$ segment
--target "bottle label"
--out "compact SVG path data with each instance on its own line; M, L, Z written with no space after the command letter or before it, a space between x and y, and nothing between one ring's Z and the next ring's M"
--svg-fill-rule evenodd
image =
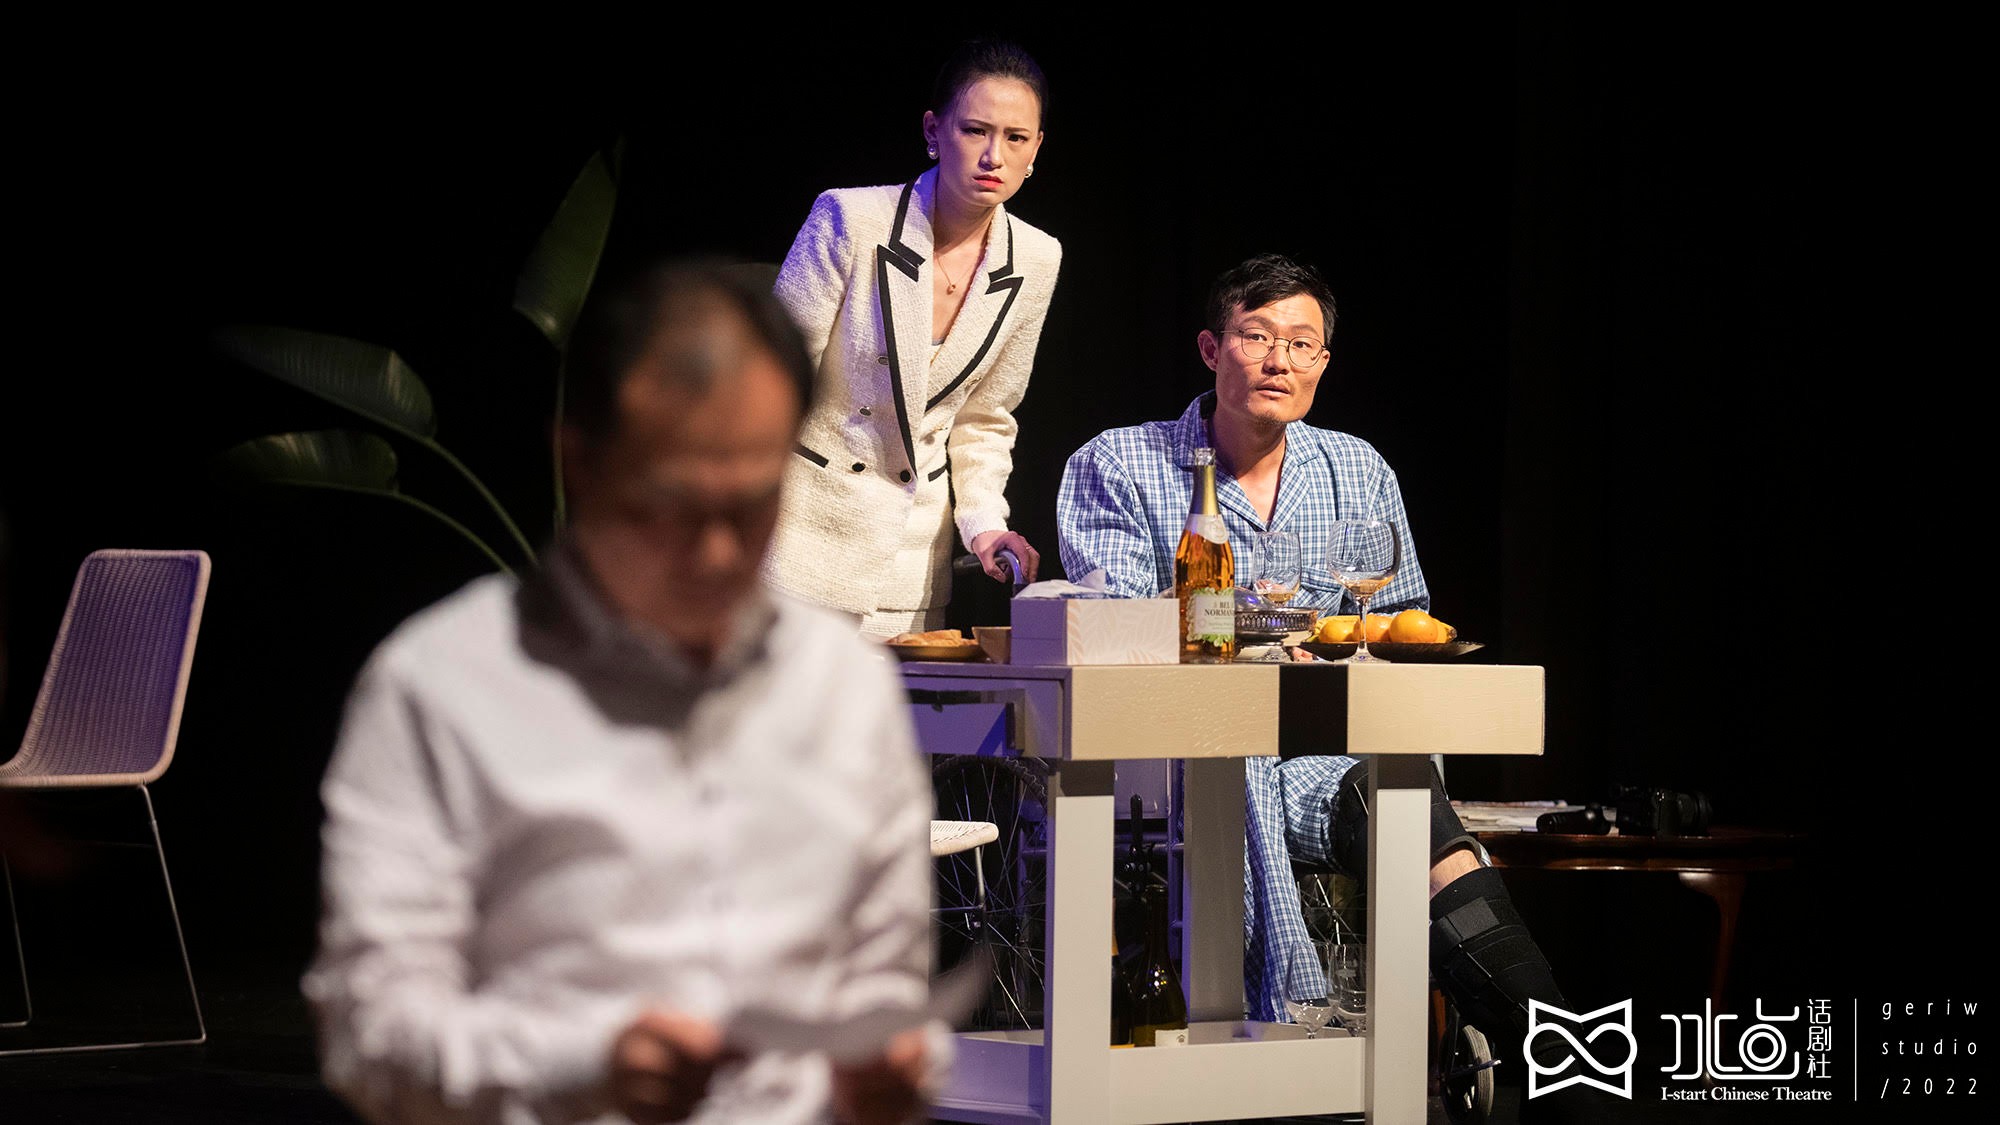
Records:
M1184 531L1198 536L1212 543L1225 544L1229 541L1226 528L1221 515L1214 513L1192 513L1188 516Z
M1190 641L1207 641L1219 644L1226 644L1234 640L1235 600L1234 591L1209 588L1190 590L1187 600L1186 639Z

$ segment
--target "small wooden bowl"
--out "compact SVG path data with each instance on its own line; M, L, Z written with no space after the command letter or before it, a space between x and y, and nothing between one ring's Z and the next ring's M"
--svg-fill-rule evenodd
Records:
M974 626L973 631L975 638L990 662L1003 665L1010 663L1011 647L1011 627L1002 626L992 627L984 627Z

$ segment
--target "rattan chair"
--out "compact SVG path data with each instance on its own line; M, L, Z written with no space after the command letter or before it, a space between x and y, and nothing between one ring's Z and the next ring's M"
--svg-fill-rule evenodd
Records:
M133 787L142 797L198 1029L194 1038L0 1050L0 1056L204 1043L206 1034L148 787L171 765L210 571L210 558L201 551L104 550L90 554L81 565L20 750L0 767L0 789L38 790ZM23 1026L34 1018L10 869L0 857L17 955L20 959L25 1018L6 1026Z

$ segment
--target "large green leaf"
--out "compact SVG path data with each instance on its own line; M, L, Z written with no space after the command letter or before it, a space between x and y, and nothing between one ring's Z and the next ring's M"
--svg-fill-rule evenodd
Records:
M594 279L610 228L617 197L616 178L609 159L600 151L586 163L527 259L517 279L514 308L536 326L559 351L564 347Z
M430 394L420 377L392 350L348 338L271 326L235 326L218 333L217 340L222 350L253 368L349 410L417 442L448 463L479 493L513 537L527 559L533 561L536 552L489 488L458 459L435 440L437 424Z
M400 490L397 481L398 462L394 448L377 434L349 430L319 430L271 435L246 441L217 455L217 469L223 477L244 483L308 488L360 494L394 501L419 510L457 533L501 570L512 573L512 567L470 529L437 508Z
M325 430L271 435L250 440L228 449L217 457L218 468L228 478L251 483L328 487L366 491L397 492L397 453L387 441L373 434L346 430Z
M436 434L436 419L430 393L424 383L395 352L381 346L343 337L272 326L237 326L222 330L216 338L223 351L249 366L396 431L427 441Z

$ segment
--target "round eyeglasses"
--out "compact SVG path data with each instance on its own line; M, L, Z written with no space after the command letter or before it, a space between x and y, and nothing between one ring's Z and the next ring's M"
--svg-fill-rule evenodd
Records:
M1264 360L1276 346L1283 345L1287 350L1290 361L1295 367L1309 368L1315 365L1328 354L1324 342L1309 336L1302 336L1290 339L1275 338L1269 333L1259 330L1217 329L1217 333L1235 335L1239 340L1239 346L1245 359L1256 361Z

